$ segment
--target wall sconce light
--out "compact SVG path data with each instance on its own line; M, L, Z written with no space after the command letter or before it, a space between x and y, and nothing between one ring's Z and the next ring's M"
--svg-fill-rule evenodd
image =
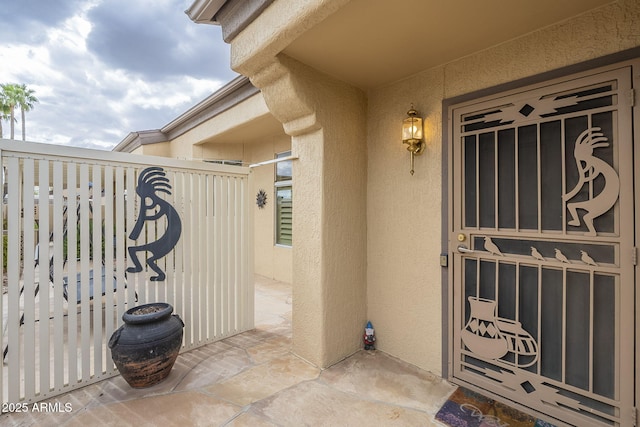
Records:
M422 141L423 135L423 123L422 118L419 117L417 112L412 105L410 109L407 113L407 117L403 120L402 131L402 140L403 144L408 144L407 149L410 153L411 158L410 162L411 166L410 173L414 175L414 156L422 153L424 149L424 142Z

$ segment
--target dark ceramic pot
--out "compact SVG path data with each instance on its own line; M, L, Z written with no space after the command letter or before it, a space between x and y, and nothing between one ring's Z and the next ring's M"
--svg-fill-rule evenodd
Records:
M108 344L111 350L112 358L119 372L132 388L143 388L152 386L164 380L169 374L175 362L182 344L184 324L178 315L172 315L173 307L166 303L152 303L131 308L124 313L122 318L125 323L113 333Z

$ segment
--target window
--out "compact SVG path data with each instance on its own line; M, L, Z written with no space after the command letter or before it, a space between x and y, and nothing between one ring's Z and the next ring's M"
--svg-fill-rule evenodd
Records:
M275 172L276 216L275 239L275 243L279 245L292 246L292 160L278 162L275 165ZM287 157L291 155L290 151L276 154L276 159Z

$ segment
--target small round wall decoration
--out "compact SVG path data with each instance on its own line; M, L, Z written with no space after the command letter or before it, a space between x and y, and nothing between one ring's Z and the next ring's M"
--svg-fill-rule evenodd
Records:
M256 201L257 206L261 209L266 205L267 201L267 195L265 191L261 189L257 192Z

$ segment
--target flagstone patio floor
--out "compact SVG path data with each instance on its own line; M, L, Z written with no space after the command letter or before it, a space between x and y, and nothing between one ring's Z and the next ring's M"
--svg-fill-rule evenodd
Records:
M50 399L44 412L36 412L31 404L27 413L0 414L0 426L181 426L252 426L443 426L433 418L455 387L438 377L380 351L361 351L325 370L321 370L298 357L291 352L291 285L256 276L256 308L255 329L182 354L178 358L169 378L157 385L146 389L133 389L119 376Z

